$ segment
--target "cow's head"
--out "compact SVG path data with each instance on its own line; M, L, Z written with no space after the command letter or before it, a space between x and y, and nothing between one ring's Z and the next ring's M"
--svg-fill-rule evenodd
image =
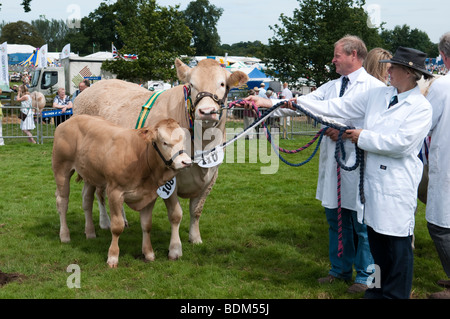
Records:
M226 102L227 96L230 89L245 84L249 78L244 72L238 71L231 73L222 67L217 61L210 59L201 60L195 68L191 68L176 58L175 63L179 80L187 84L190 90L193 107L195 108L194 119L197 120L207 121L214 124L219 121L221 113Z
M157 123L153 130L146 127L141 129L141 133L146 140L151 143L159 155L160 158L168 168L176 170L182 169L191 166L192 162L191 158L185 149L186 141L186 136L188 136L188 131L180 127L176 121L172 119L164 119Z

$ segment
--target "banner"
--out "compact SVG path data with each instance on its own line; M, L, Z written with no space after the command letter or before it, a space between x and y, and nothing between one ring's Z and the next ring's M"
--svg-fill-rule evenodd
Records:
M39 49L39 50L37 66L42 67L40 68L46 67L48 62L47 60L47 56L48 48L47 44L46 44Z
M9 82L8 63L7 42L4 42L0 47L0 83L1 87L4 87L9 88Z
M65 58L69 58L70 54L70 43L68 44L66 44L63 49L60 55L60 58L61 60Z

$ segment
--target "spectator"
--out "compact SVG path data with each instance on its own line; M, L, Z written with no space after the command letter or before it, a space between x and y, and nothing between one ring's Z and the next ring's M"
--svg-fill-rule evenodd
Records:
M392 58L392 54L388 51L384 49L380 48L375 48L368 52L367 57L364 62L363 65L367 72L387 85L389 81L389 77L388 70L390 66L390 63L379 63L380 60L388 60Z
M0 146L3 146L4 144L4 140L2 136L2 121L3 119L2 104L0 100ZM0 91L0 96L3 93L1 88Z
M73 104L76 97L83 91L87 88L90 87L90 81L86 79L85 79L79 83L78 88L74 93L72 97L72 104Z
M64 114L66 111L71 110L73 105L71 99L70 101L70 97L65 94L65 89L63 88L59 88L53 102L53 107L61 110L62 114L54 117L55 123L55 127L62 123L66 120L72 116L69 114Z
M19 87L17 98L16 100L21 102L21 107L19 111L27 115L26 116L25 120L21 120L20 128L28 137L29 142L36 144L36 142L33 137L31 131L35 129L34 116L34 111L32 107L32 100L28 90L28 87L24 84Z
M288 83L285 82L283 85L283 89L280 95L280 98L283 99L289 100L293 98L293 95L291 91L288 87Z
M258 91L258 96L266 98L266 94L265 83L262 82L260 85L259 92Z

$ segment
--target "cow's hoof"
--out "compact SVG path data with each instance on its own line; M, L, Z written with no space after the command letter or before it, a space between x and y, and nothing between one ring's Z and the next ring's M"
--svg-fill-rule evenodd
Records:
M95 232L93 233L88 233L90 234L86 233L86 239L91 239L96 238L96 233Z
M147 262L153 262L155 259L155 255L152 251L152 253L144 254L144 261Z
M116 257L108 257L108 258L107 262L110 268L117 268L118 266L118 258Z
M168 257L169 260L178 260L182 255L182 253L180 252L169 252Z
M61 243L69 243L71 241L70 236L71 235L60 235L60 239Z

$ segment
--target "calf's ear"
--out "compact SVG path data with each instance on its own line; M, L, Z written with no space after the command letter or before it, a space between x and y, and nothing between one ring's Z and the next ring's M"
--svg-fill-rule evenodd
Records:
M248 75L245 73L241 71L234 71L229 77L227 81L227 85L231 88L238 87L246 83L249 79Z
M189 81L191 68L182 62L180 59L176 58L175 63L175 64L177 71L177 76L179 80L185 83L188 83Z
M151 129L147 127L144 127L138 130L139 137L140 136L146 143L150 143L154 141L156 137L156 136L155 132Z

